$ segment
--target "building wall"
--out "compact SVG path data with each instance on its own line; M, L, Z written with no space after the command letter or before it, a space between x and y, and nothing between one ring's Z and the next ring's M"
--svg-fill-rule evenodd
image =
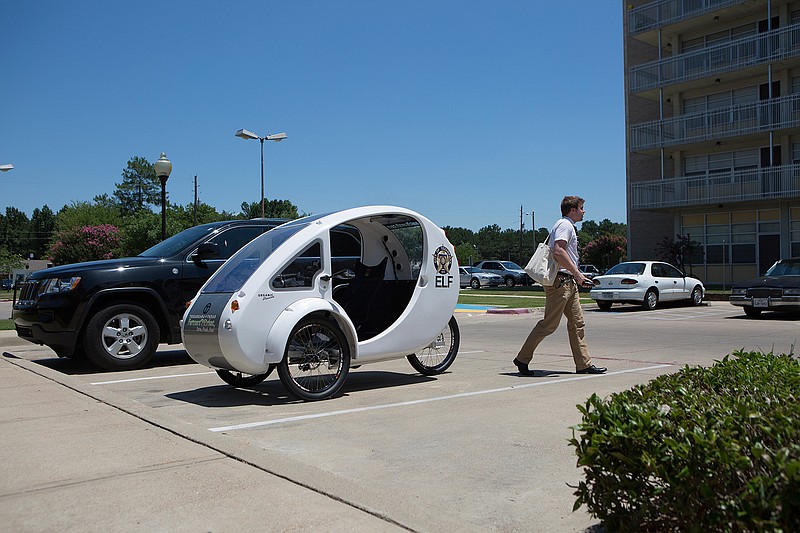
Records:
M629 255L630 259L657 259L659 246L665 240L689 233L700 246L691 270L710 285L728 285L760 274L775 259L800 254L800 1L774 0L769 12L767 0L736 1L668 20L687 6L687 2L628 0L623 2L626 128L626 171ZM660 60L685 59L680 68L668 63L669 72L689 71L696 54L704 60L703 69L716 68L715 58L734 61L737 53L752 51L755 60L721 73L698 70L698 77L663 82L658 70L657 86L630 91L631 69ZM655 7L660 9L655 27L633 36L628 32L630 13L653 15ZM769 61L760 59L767 39L778 49L789 49L788 56ZM632 127L652 134L658 141L651 145L634 138ZM700 138L688 134L694 129L711 132ZM746 129L748 112L753 112L753 131ZM768 13L773 19L772 25L767 25Z

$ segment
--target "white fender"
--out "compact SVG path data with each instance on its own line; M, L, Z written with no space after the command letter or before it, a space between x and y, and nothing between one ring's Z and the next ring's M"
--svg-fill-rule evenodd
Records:
M354 325L338 303L318 298L306 298L293 303L280 314L269 331L265 348L265 363L278 363L282 360L288 340L293 328L304 318L310 314L321 311L330 313L332 318L337 322L349 345L351 359L358 359L357 337Z

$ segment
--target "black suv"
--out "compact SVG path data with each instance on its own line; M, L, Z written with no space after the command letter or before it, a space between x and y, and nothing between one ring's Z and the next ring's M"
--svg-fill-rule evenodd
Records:
M18 336L33 343L47 345L61 357L84 355L95 365L108 370L138 369L152 358L159 343L176 344L182 342L179 323L188 303L207 279L233 254L252 239L286 221L278 219L254 219L208 223L185 230L144 251L135 257L71 264L49 268L32 273L20 286L19 300L13 306L13 316Z

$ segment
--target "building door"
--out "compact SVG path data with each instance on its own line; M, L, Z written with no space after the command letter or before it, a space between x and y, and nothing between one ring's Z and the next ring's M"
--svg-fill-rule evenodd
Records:
M763 275L769 267L771 267L780 257L780 235L759 235L759 267L758 271L759 275Z

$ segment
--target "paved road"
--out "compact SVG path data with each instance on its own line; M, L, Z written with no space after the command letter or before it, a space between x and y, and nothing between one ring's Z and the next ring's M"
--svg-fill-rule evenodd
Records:
M404 529L423 531L585 531L598 525L583 509L573 513L573 485L580 481L573 450L566 444L580 418L575 406L595 392L603 397L687 365L707 365L739 348L787 352L797 343L798 321L776 315L752 321L724 301L696 308L676 307L643 312L631 307L603 313L587 306L587 339L597 364L610 367L606 376L575 375L564 326L543 344L533 363L537 376L519 376L509 361L540 313L521 315L457 314L462 334L460 356L448 373L432 378L419 376L404 359L365 366L352 372L339 398L305 404L287 396L276 375L248 391L230 388L208 369L192 362L179 347L162 347L152 367L132 372L104 373L56 357L49 350L31 345L6 346L0 372L25 375L25 385L0 385L0 397L36 395L42 403L28 418L17 409L0 409L0 424L13 430L0 432L0 444L8 456L0 469L0 520L29 531L62 528L141 530L240 530L256 521L269 531L317 529L327 513L330 529L365 531ZM47 426L48 408L62 414L64 402L48 407L47 397L68 396L71 406L87 402L99 429L66 430L57 421ZM153 475L164 463L147 464L149 455L187 466L185 486ZM86 480L123 480L131 502L141 502L153 512L144 521L140 508ZM127 469L114 466L113 444L140 461ZM174 508L147 501L150 494L173 494ZM172 448L197 447L185 456L171 457ZM77 499L85 503L86 514L68 512ZM125 436L123 445L106 442L116 431ZM231 459L227 471L209 457ZM113 515L107 511L108 501L115 503ZM32 454L31 443L44 443ZM60 512L69 518L54 523Z

